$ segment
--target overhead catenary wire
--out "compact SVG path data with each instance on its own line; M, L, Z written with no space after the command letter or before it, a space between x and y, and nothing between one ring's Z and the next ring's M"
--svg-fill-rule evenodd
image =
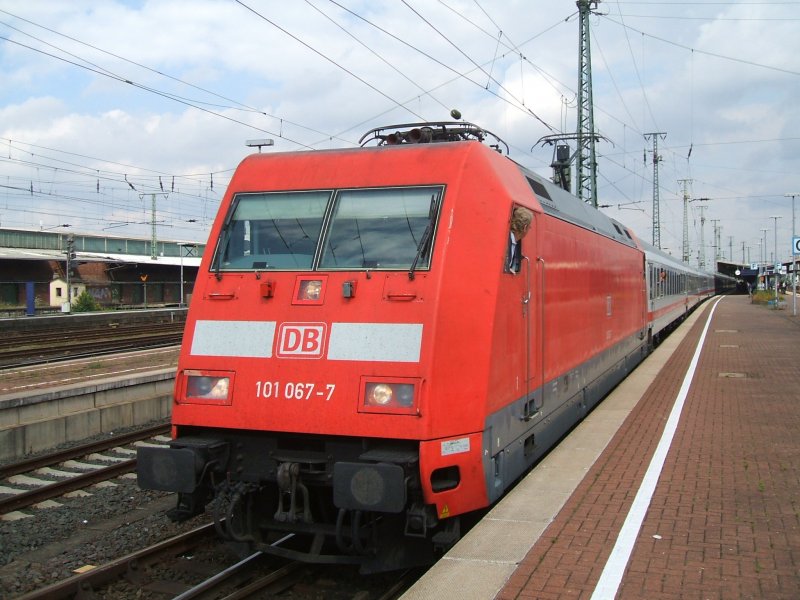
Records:
M196 103L169 93L158 90L107 71L82 64L22 43L4 36L0 36L0 40L2 40L61 61L97 74L163 97L196 109L269 135L280 137L303 147L308 147L301 142L287 138L273 131L256 126L201 106Z
M105 221L113 220L115 211L125 208L119 203L125 192L133 190L154 191L163 184L157 182L162 175L152 174L129 174L140 169L131 165L118 163L120 171L98 169L96 165L84 165L74 160L65 160L46 154L63 153L74 158L84 158L102 163L102 159L58 150L17 140L12 143L10 139L0 138L8 143L8 153L0 158L0 163L13 164L35 169L37 173L50 172L54 175L49 180L39 177L37 186L27 184L28 178L21 175L8 175L5 179L6 200L13 200L23 189L25 194L44 199L63 200L48 211L51 216L56 214L88 220L91 216L83 212L71 212L66 209L80 203L88 206L101 207L112 211ZM210 174L196 174L178 175L179 185L176 191L174 181L175 175L163 173L172 180L173 202L161 211L162 217L185 223L202 223L207 222L208 202L219 203L219 196L210 199L208 192L204 195L195 192L193 188L203 181L197 177L207 178ZM13 205L6 205L5 210L16 211ZM200 225L184 225L189 228L196 228ZM27 205L19 210L29 210ZM224 175L226 171L220 171L218 175ZM72 180L63 178L72 175ZM22 152L20 158L14 155ZM102 218L96 222L105 222ZM49 186L49 192L44 186Z
M701 54L723 60L774 71L796 76L800 76L800 71L793 70L757 62L750 60L692 47L646 32L616 20L607 15L603 15L604 19L625 29L633 31L641 35L684 50Z
M508 85L508 81L503 79L503 75L512 73L511 67L516 67L509 58L513 59L518 56L520 57L520 67L525 64L525 73L520 73L521 78L529 74L528 70L528 64L533 69L542 74L542 79L537 78L537 82L547 82L546 84L540 83L539 97L542 98L541 87L546 85L559 90L562 95L569 96L568 90L575 86L559 85L559 79L562 81L569 79L559 74L558 70L552 68L550 61L543 65L535 65L538 54L532 47L525 48L521 45L514 44L509 36L509 32L514 32L514 26L520 26L520 23L515 23L510 26L508 31L504 30L509 23L503 23L503 13L497 14L493 14L497 12L496 5L488 3L479 3L477 0L471 5L464 4L459 6L460 11L453 11L445 2L441 1L438 3L447 8L461 19L468 20L472 20L474 24L485 31L481 36L485 35L492 40L491 48L478 36L473 36L481 45L474 44L462 45L471 56L477 59L479 55L472 49L478 47L482 48L480 58L476 62L481 64L485 71L490 73L497 79ZM630 140L633 136L629 134L638 130L636 122L632 118L630 113L634 112L633 103L629 103L631 89L617 91L616 98L618 99L624 96L626 102L626 106L615 100L605 103L601 100L597 105L597 111L603 115L603 120L600 124L600 130L604 129L604 125L608 128L605 133L607 133L609 138L614 142L614 136L618 134L617 128L617 122L623 130L622 137L626 139L623 145L623 149L630 144ZM665 171L682 169L682 162L677 160L678 156L684 161L690 147L695 151L692 158L694 168L701 168L705 165L709 165L709 168L723 168L734 169L738 167L735 164L725 165L722 160L708 160L712 153L697 153L703 146L693 143L696 141L692 135L684 149L686 150L681 151L684 139L677 138L678 143L674 146L669 146L662 149L667 159L664 166L669 165ZM641 169L638 168L639 161L631 161L633 168L632 170L630 165L625 165L625 161L621 159L619 162L628 167L628 171L616 172L609 173L608 181L603 177L603 186L614 196L618 195L622 198L624 194L632 198L636 198L636 194L629 189L629 182L634 181L634 173L637 180L641 179ZM199 87L191 89L197 89L203 94L185 93L179 90L173 96L180 98L195 96L195 101L199 103L209 102L203 106L225 106L225 110L238 110L245 115L242 120L246 122L251 122L251 115L247 114L249 112L247 108L237 106L237 101L230 98L237 95L228 93L224 96L221 94L210 99L201 95L209 93L212 94L216 92ZM214 181L214 192L222 190L221 186L224 186L224 176L220 176L219 181L216 174L218 169L212 168L204 168L201 163L196 170L204 172L198 174L196 184L184 182L180 183L180 188L194 193L199 197L207 193L202 190L210 190L210 181L212 177ZM55 172L55 165L52 172L46 171L47 167L38 166L41 172L31 176L35 186L38 186L40 181L42 188L46 191L60 192L62 188L62 182L65 184L75 185L71 180L81 179L79 176L71 176L67 173ZM424 99L417 103L422 107L428 107L432 106L430 101L426 101L430 96L425 95L426 90L420 88L429 88L434 91L431 93L443 102L437 104L437 106L444 108L446 102L450 103L447 98L449 90L446 87L436 86L424 83L425 79L419 77L420 86L409 91L421 90L415 95L408 94L406 98L398 98L401 102L405 101L404 103L411 102L410 106L416 108L415 98ZM138 189L142 189L142 186L150 185L161 186L153 177L149 181L142 179L144 174L138 167L136 170L123 168L124 167L116 168L112 167L111 171L118 171L117 178L123 181L123 175L127 172L128 178ZM455 34L451 28L455 24L461 28L461 33L465 28L455 18L447 22L441 19L441 11L436 19L432 19L437 28L444 32L454 41L460 43L463 39ZM107 188L114 187L117 189L113 192L116 196L115 201L122 197L121 192L117 185L110 180L107 184L104 179L96 177L97 173L91 175L87 175L85 184L83 187L84 190L90 187L89 181L92 177L92 186L96 185L95 193L99 190L101 185ZM479 84L481 89L485 87L488 80L479 69L473 68L467 74L471 80L475 80L475 86ZM492 108L488 100L492 100L488 94L484 94L483 98L477 93L473 95L480 100L486 99L487 101L482 103L480 113L477 111L473 114L479 114L485 125L489 124L486 120L487 109ZM609 67L612 78L615 83L617 88L621 87L624 80L614 62ZM427 12L428 6L409 0L409 3L415 6L428 17L431 18L431 14ZM334 139L333 135L320 130L326 127L319 127L315 128L311 127L309 129L328 139ZM719 138L719 131L718 134L709 138L705 137L698 137L699 141L704 142L710 142L709 147L714 147L715 138ZM84 163L87 171L96 167L91 161L80 159L76 161L66 161L69 162ZM382 53L381 46L372 43L368 37L360 36L369 45ZM126 76L125 68L122 69L111 67L111 71L114 71L121 76ZM294 26L294 28L290 28L293 32L303 37L300 32L305 31L298 26ZM300 137L299 140L315 148L318 143L309 143L308 139ZM525 95L517 92L520 102L530 101L530 98L525 98ZM352 25L353 21L337 18L338 22L346 26L348 22ZM605 58L612 59L611 48L603 47L601 51L607 50L608 54ZM151 86L162 91L167 86L157 83ZM617 152L613 151L612 152L599 154L601 160ZM168 187L168 178L173 175L164 175L163 183L164 187ZM739 165L741 173L750 171L746 165ZM426 108L422 108L415 111L428 117ZM410 35L405 35L405 39L413 43L417 39ZM610 187L610 182L618 183L620 189L616 190ZM352 67L353 63L344 59L343 64L347 67ZM74 193L75 187L68 190L65 186L63 190L69 194ZM365 77L369 82L374 83L379 80L370 77ZM398 65L401 65L401 70L408 72L403 62L399 62ZM432 54L441 60L444 55L433 52ZM635 11L627 10L619 11L625 15ZM632 2L622 2L621 5L623 9L628 5ZM547 77L547 71L555 75L560 75L557 77ZM252 117L258 122L258 111L256 111ZM163 73L164 69L150 71L159 74ZM318 0L314 3L325 8L322 4L322 0ZM142 63L147 61L137 60L128 64ZM414 29L418 32L424 28L417 25ZM35 159L32 162L43 164L46 162ZM448 86L453 80L442 83L442 86ZM539 160L539 156L530 156L533 161ZM566 20L561 20L554 27L567 22ZM302 127L295 118L294 126ZM28 169L37 169L36 165L31 164ZM623 153L623 157L629 154L633 156L635 152ZM527 92L530 78L525 81ZM265 129L278 130L278 127L268 127ZM336 19L336 14L332 11L325 11L330 13ZM429 39L433 37L427 31L425 34ZM14 185L18 185L19 179L11 182ZM392 104L392 107L388 110L396 110L396 105ZM498 89L492 84L493 91L497 93ZM657 117L662 118L661 112L656 112ZM780 169L769 169L773 172L780 172ZM651 96L651 100L655 100L660 101L657 97ZM36 142L44 138L31 138ZM203 201L199 198L194 204L198 204ZM687 46L691 47L698 44L688 43ZM732 3L724 3L720 2L719 5L728 5ZM562 46L561 50L569 51L569 49ZM437 41L439 50L443 45ZM406 93L410 89L409 86L405 86ZM602 34L601 26L596 29ZM349 26L351 32L358 32ZM162 102L154 96L155 102ZM351 2L347 3L356 6L361 6ZM354 57L348 57L349 61L353 61ZM549 88L545 88L545 92L549 94ZM358 69L353 69L360 74L363 75ZM714 180L711 178L707 177L708 182ZM266 13L270 16L278 13ZM523 37L518 34L514 37L519 38ZM596 35L596 39L600 40L600 35ZM508 121L518 120L513 117ZM384 57L390 56L386 53L383 53ZM607 83L612 84L606 76ZM408 21L407 17L403 14L403 18ZM467 86L460 86L459 89L463 89ZM648 86L648 91L651 95L652 92ZM134 81L137 79L132 79L128 74L128 78ZM170 81L178 81L176 77ZM103 60L95 61L102 64ZM242 103L243 104L253 104L252 102ZM351 42L348 47L354 47ZM128 70L135 74L134 70L126 69ZM271 112L276 113L281 112L277 110ZM268 115L271 118L281 118ZM214 172L213 176L210 174L210 170ZM659 4L657 3L642 3L645 4ZM255 5L258 9L258 5L251 3L254 7ZM169 23L162 23L162 25L169 25ZM526 159L530 155L526 152ZM129 162L143 162L134 160ZM663 37L670 38L669 34ZM659 107L654 105L653 110ZM393 13L397 14L398 8ZM399 8L405 8L402 4ZM270 31L267 35L273 35ZM441 62L449 62L446 59ZM292 116L288 112L286 116ZM122 181L122 185L128 186ZM169 168L170 172L175 169ZM214 68L213 64L208 66ZM606 199L603 201L607 202L610 200ZM616 164L613 169L616 171ZM473 10L476 6L478 10ZM673 157L669 155L675 153ZM134 171L136 175L131 175ZM673 2L668 5L676 4ZM436 110L435 105L432 109ZM127 60L122 57L121 60ZM157 63L157 66L163 63ZM181 82L182 85L187 82ZM454 89L459 86L453 86ZM501 92L500 95L506 95ZM102 168L100 174L102 177ZM53 182L51 184L44 182ZM381 103L386 106L385 102ZM16 133L13 137L17 137ZM71 168L67 165L67 169ZM542 69L543 66L547 69ZM103 65L107 67L110 65ZM455 106L461 108L456 104Z
M230 105L217 105L218 108L228 108L257 114L278 120L283 124L287 123L293 126L316 133L322 134L323 132L291 120L273 115L267 112L198 85L192 83L141 63L104 49L53 29L47 27L6 10L0 9L0 13L3 13L64 38L147 71L228 102ZM32 37L27 33L8 24L3 24L25 35ZM199 99L194 102L203 103Z
M407 111L422 120L426 119L412 110L347 68L338 63L325 53L317 49L307 42L295 35L266 16L245 3L241 0L233 0L238 4L293 39L325 60L332 64L385 98L394 103L400 108Z
M502 101L535 118L541 120L531 110L508 98L506 98L490 89L486 89L479 81L469 78L467 75L448 65L431 55L414 46L405 40L350 9L336 0L329 0L331 3L336 5L346 12L370 25L395 40L428 58L435 63L452 72L461 78L479 87ZM485 71L482 67L476 66L475 70ZM551 128L548 124L544 123L547 128Z
M550 131L554 133L557 130L545 121L529 108L524 106L524 102L518 98L504 86L490 75L457 45L420 13L415 9L405 0L400 1L416 14L430 27L435 31L464 56L477 68L491 79L489 80L494 82L515 101L527 110L530 114Z
M437 98L430 92L425 90L415 79L407 75L389 60L360 40L353 34L344 27L338 23L316 6L309 0L304 0L308 5L322 15L357 43L366 49L394 71L400 75L410 83L416 87L425 95L429 97L446 110L450 110L447 106Z

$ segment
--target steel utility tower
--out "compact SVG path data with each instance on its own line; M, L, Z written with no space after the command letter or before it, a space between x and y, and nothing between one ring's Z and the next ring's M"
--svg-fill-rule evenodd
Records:
M579 10L579 80L577 106L576 190L575 195L592 206L597 207L595 134L593 109L591 62L589 19L592 10L596 8L600 0L577 0L576 4Z
M719 219L711 219L713 227L714 242L713 243L714 251L714 255L715 265L719 261L720 255L720 250L718 241L720 229L720 225L718 227Z
M659 176L658 164L662 158L658 155L657 142L660 136L662 140L666 137L666 132L652 132L644 134L645 139L653 138L653 199L652 222L653 231L652 236L652 244L657 248L661 249L660 230L660 214L659 185L658 174Z
M156 193L150 193L151 201L151 260L157 260L157 232L156 227L157 223L156 218L156 196L160 195L166 198L169 194L166 192L160 192ZM142 193L138 194L141 200L148 194Z
M698 254L699 268L703 271L705 268L705 261L704 238L704 229L705 217L704 210L707 208L704 204L699 206L701 216L700 241L699 256ZM698 201L707 201L709 198L699 198Z
M683 184L683 234L682 255L682 259L684 263L688 264L690 258L689 254L688 223L688 208L689 198L688 185L692 183L692 179L682 179L677 181Z

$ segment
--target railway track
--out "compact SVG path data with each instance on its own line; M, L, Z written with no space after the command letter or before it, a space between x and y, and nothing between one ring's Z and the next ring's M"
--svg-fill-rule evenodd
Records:
M136 467L136 458L121 461L80 474L71 475L67 478L48 483L38 488L12 495L0 499L0 514L4 514L34 505L76 490L134 471ZM35 472L40 469L52 467L72 459L91 455L106 450L168 433L169 425L159 425L150 428L79 446L0 467L0 480L7 480L21 474Z
M56 600L81 598L125 596L132 585L146 598L148 593L168 595L175 600L241 600L279 596L291 589L290 597L322 599L328 597L352 597L364 600L395 600L419 578L422 570L416 569L374 578L370 585L360 584L357 591L344 591L352 585L345 580L335 583L330 579L330 570L318 565L307 565L295 561L283 564L259 552L222 569L195 584L186 584L182 567L195 553L219 543L212 524L206 524L187 532L129 554L87 571L21 596L18 600Z
M359 577L352 566L349 576L342 568L332 572L335 567L299 563L295 561L282 565L276 565L274 557L269 557L257 552L175 596L172 600L244 600L252 598L289 598L321 600L328 598L355 598L361 600L396 600L418 580L424 570L415 569L378 576Z
M277 567L268 565L263 554L257 552L176 596L173 600L245 600L249 598L261 598L285 595L291 597L303 597L303 591L294 589L298 585L307 585L308 580L328 578L326 571L317 565L305 565L296 561ZM361 589L351 596L363 600L396 600L420 577L422 570L413 569L380 578L380 584L366 589ZM313 598L325 598L325 593L319 589L310 593ZM330 594L336 597L344 597L348 595L339 590Z
M5 343L0 348L0 369L15 366L31 365L66 359L77 358L127 350L158 347L179 344L183 336L184 322L180 320L175 322L126 323L113 323L95 328L72 327L48 331L7 331L3 333Z
M59 581L50 580L50 584L14 597L20 600L36 600L70 598L179 598L183 600L270 598L288 593L299 600L319 600L327 598L358 598L362 600L394 600L418 578L419 573L400 573L363 579L355 568L293 563L286 564L285 560L259 553L239 562L231 549L219 539L212 525L207 524L139 550L135 546L104 564L88 561L84 562L86 572L75 570ZM85 463L91 455L167 433L167 424L153 427L0 467L0 480L4 481L17 475L32 474L76 458ZM110 470L102 469L68 479L67 488L60 482L0 501L0 514L27 506L64 493L68 489L77 489L135 468L135 461L123 461ZM111 537L115 529L99 525ZM58 509L71 511L81 508L77 505ZM275 543L291 543L291 535ZM167 496L157 502L163 506Z
M268 574L260 574L262 561L264 556L261 552L257 552L244 559L180 594L173 600L243 600L263 591L277 592L291 586L297 579L297 573L302 565L298 562L293 562L274 569L270 568Z
M110 583L126 575L134 581L143 568L159 560L169 558L193 550L202 544L207 543L215 536L213 524L208 524L149 547L137 551L90 570L22 596L17 600L55 600L76 598L80 594L91 597L92 591Z

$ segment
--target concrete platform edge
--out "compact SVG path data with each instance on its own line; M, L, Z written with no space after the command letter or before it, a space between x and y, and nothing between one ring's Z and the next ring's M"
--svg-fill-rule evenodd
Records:
M68 386L33 395L20 401L11 400L7 397L0 399L0 460L16 460L29 453L51 449L61 444L80 441L93 435L110 432L116 429L139 425L166 418L171 414L174 369L166 369L142 374L134 377L108 379L90 384Z
M174 379L175 373L175 368L168 368L139 374L134 376L112 377L99 380L88 384L84 382L48 389L44 391L22 392L0 396L0 411L34 404L51 402L62 398L94 393L98 392L169 379Z

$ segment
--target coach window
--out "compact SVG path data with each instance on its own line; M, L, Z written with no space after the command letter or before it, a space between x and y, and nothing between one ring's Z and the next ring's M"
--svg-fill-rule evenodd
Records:
M309 192L291 192L248 194L239 194L233 199L230 215L223 228L212 268L220 270L311 269L326 206L331 195L330 191Z
M653 267L651 272L652 282L652 288L651 286L652 293L654 300L660 296L660 282L659 277L660 272L657 267Z
M429 268L432 251L435 226L443 191L441 187L416 187L412 188L399 188L342 190L337 193L333 214L324 244L322 256L319 267L323 269L404 269L425 270Z

